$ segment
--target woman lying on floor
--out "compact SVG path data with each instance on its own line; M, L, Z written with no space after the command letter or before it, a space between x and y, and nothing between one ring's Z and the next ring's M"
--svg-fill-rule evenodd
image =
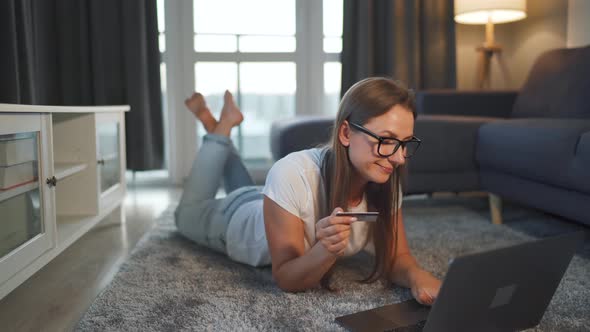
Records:
M183 195L175 214L176 222L179 232L195 242L226 254L233 260L254 266L272 265L273 278L281 289L292 292L301 291L322 285L329 288L328 281L332 267L340 257L353 255L364 249L375 255L375 264L372 272L364 281L371 282L384 278L398 285L410 288L415 299L422 304L431 305L439 293L440 281L420 267L409 251L402 216L400 178L404 164L419 145L419 141L413 136L415 113L413 94L398 83L384 78L370 78L359 82L349 89L342 99L335 122L331 141L327 146L291 153L275 163L269 172L263 189L254 185L230 139L230 130L244 120L230 93L226 91L220 120L216 121L207 107L203 95L196 93L185 102L190 111L201 121L207 131L185 186ZM348 216L336 216L339 211L359 212L379 211L377 223L358 221ZM222 178L227 196L218 200L215 196Z

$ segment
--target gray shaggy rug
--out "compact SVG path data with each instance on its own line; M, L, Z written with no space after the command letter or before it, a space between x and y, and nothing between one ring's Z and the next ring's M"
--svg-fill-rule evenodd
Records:
M341 261L338 265L331 284L339 290L333 293L320 289L294 294L282 292L273 282L270 268L254 268L233 262L224 256L194 244L179 235L174 226L172 205L159 219L157 226L141 240L112 282L98 297L80 321L76 329L80 331L191 331L198 330L219 331L302 330L309 331L342 330L333 320L337 316L411 299L411 293L408 289L376 283L364 284L356 282L364 276L371 266L370 256L363 254ZM557 218L508 204L504 211L505 225L490 225L486 198L455 198L411 199L404 200L405 223L412 252L423 267L441 278L446 274L448 260L459 255L510 245L537 238L579 229L589 229ZM585 243L574 258L539 326L530 331L590 331L590 243L588 235Z

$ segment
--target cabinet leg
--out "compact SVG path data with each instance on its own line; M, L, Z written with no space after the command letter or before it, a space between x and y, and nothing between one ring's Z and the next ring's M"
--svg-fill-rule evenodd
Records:
M490 193L489 196L489 200L491 219L493 224L498 224L498 225L503 223L502 216L502 201L500 196Z

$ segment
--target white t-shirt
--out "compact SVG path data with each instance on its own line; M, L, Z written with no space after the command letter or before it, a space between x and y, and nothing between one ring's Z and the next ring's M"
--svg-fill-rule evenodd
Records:
M277 161L270 170L267 176L265 185L262 192L284 209L302 220L304 224L304 242L306 252L316 243L315 228L316 222L326 216L322 215L322 208L326 202L324 184L320 173L322 149L315 148L292 153ZM270 257L265 233L262 200L255 200L245 204L235 212L229 223L226 235L226 244L228 256L234 260L254 266L270 265ZM351 256L364 249L374 253L374 246L369 235L369 225L365 222L356 222L351 224L350 239L343 256ZM353 212L366 212L368 206L364 196L360 204L346 210Z

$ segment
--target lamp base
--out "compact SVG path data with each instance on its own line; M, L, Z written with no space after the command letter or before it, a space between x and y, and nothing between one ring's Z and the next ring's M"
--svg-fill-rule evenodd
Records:
M494 54L503 52L501 46L497 44L490 45L486 43L482 45L477 47L476 50L479 54L478 64L477 83L478 89L489 88L491 84L491 61Z

